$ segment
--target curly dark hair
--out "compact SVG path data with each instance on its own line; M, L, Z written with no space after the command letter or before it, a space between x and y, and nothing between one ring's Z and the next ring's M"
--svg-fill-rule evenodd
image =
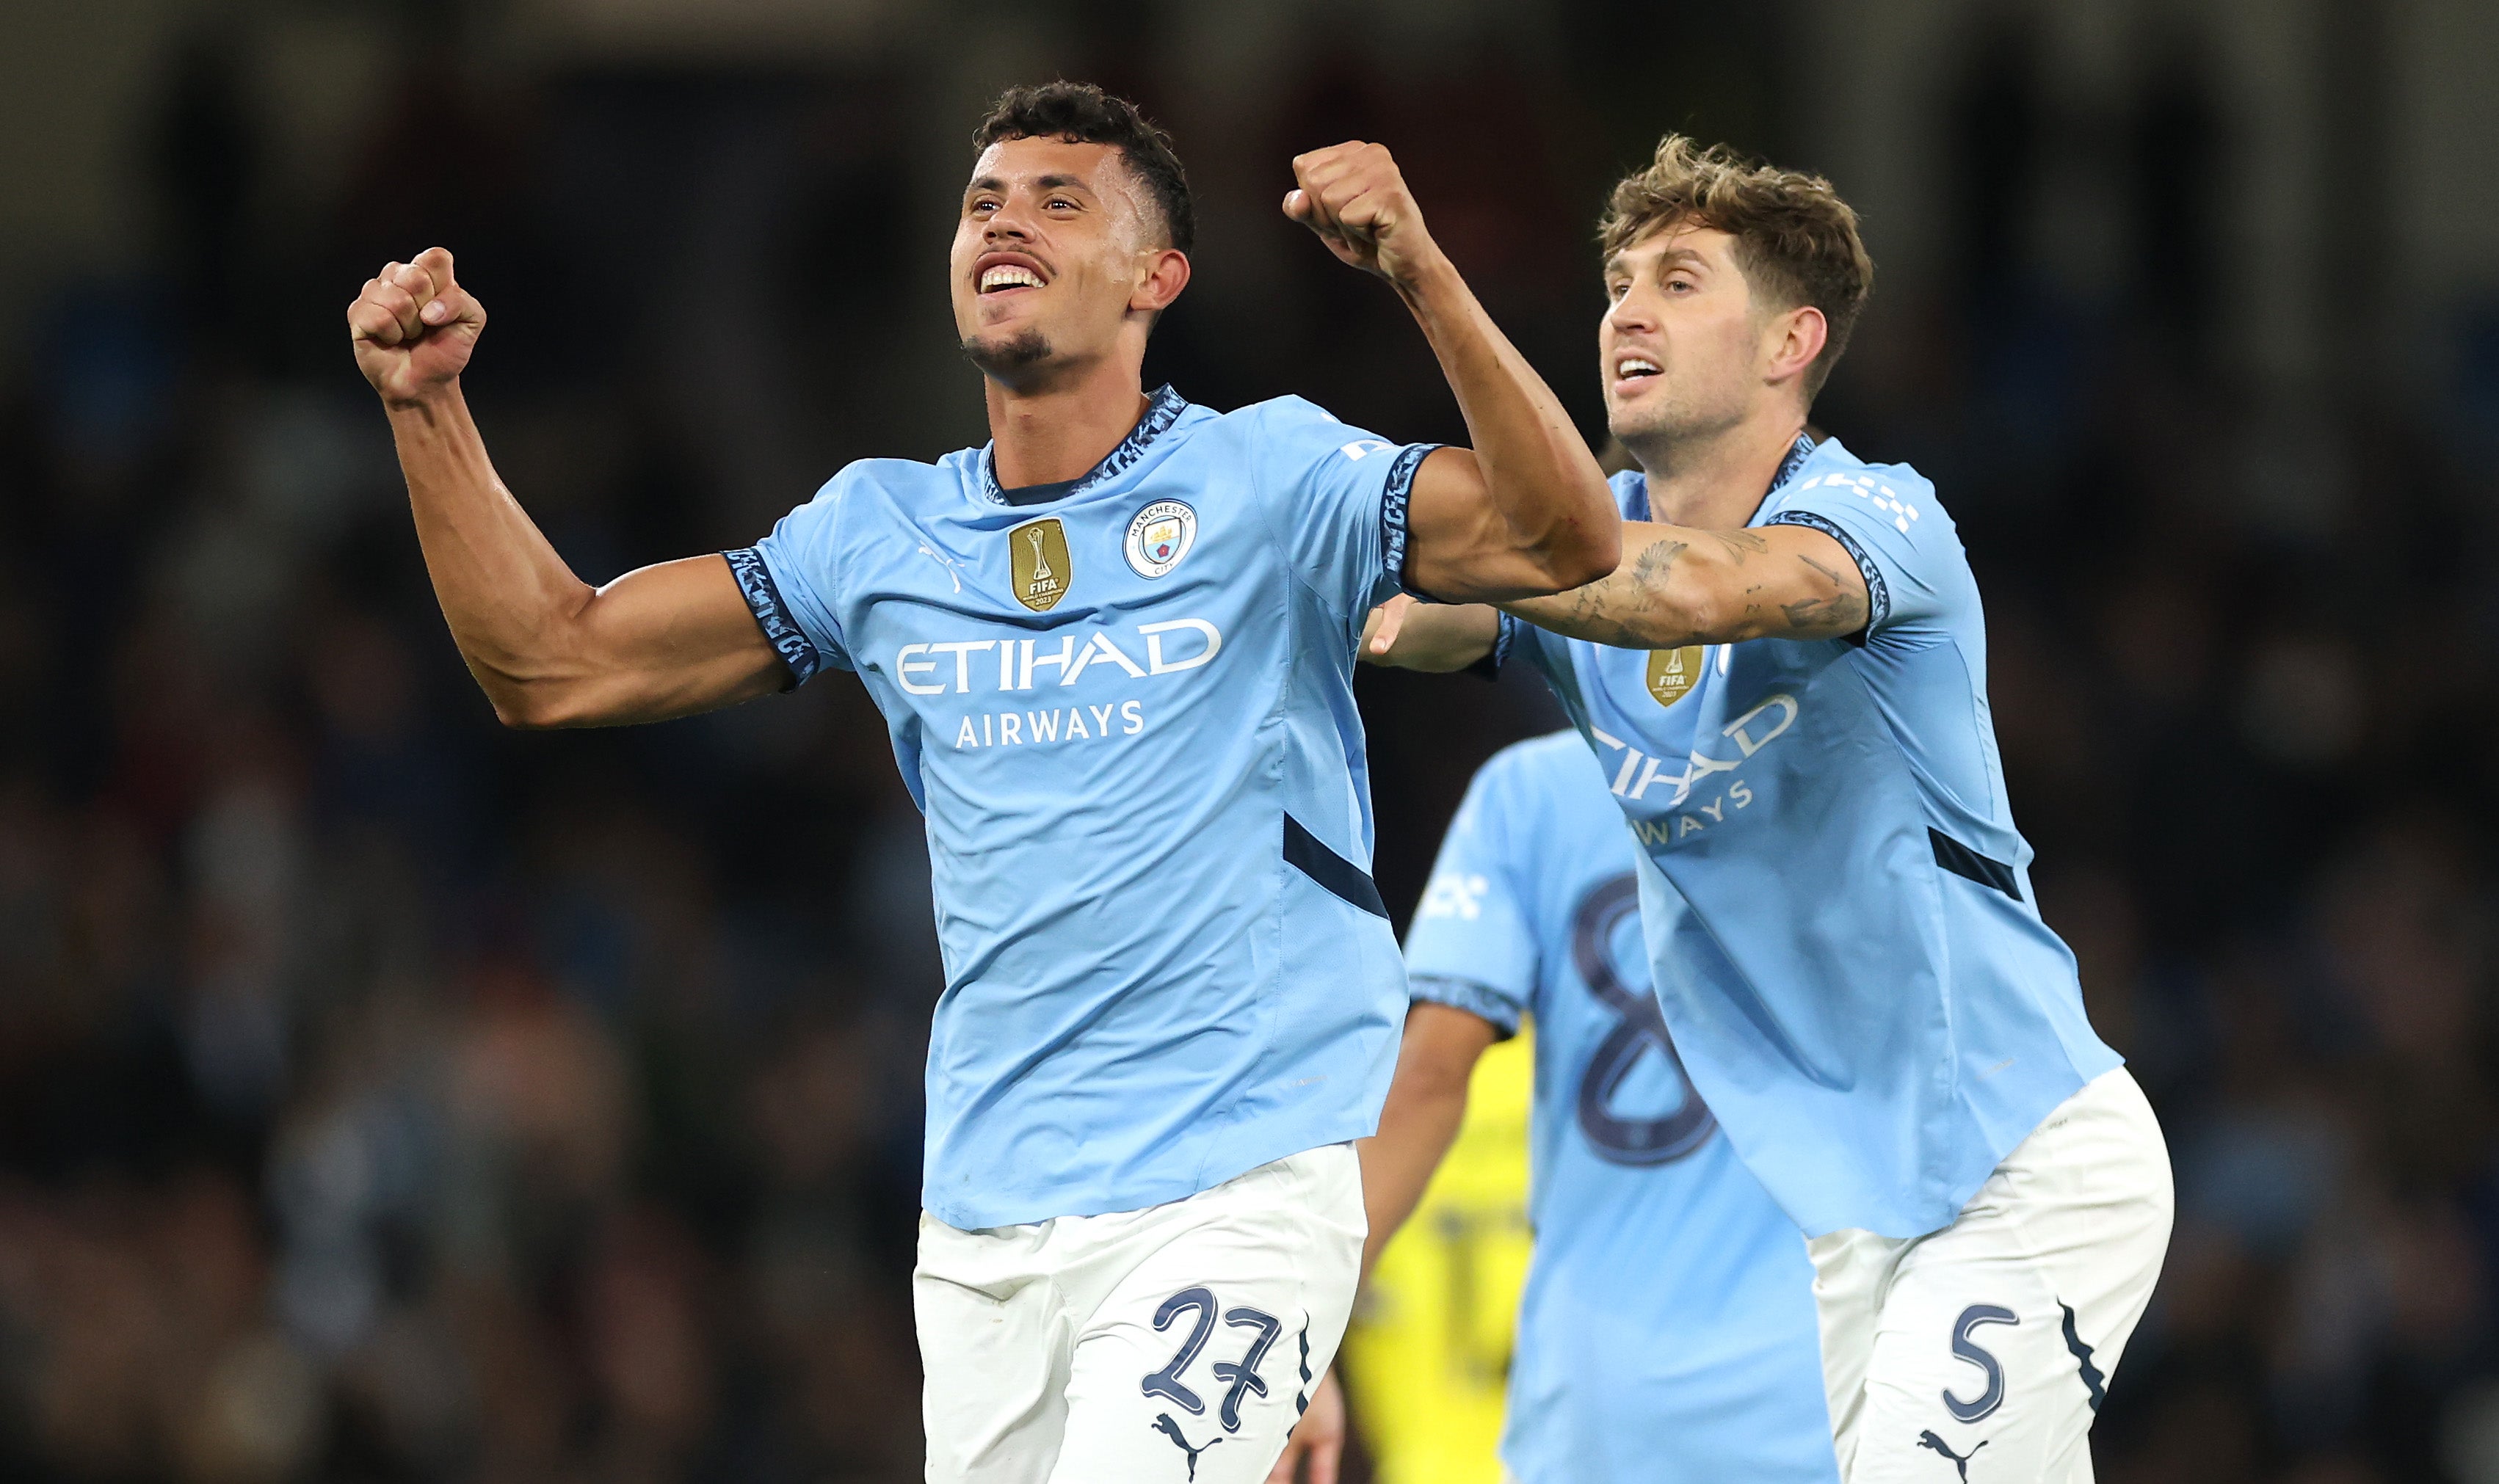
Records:
M1166 242L1184 253L1193 249L1194 209L1185 174L1167 134L1142 114L1134 105L1092 84L1061 81L1036 86L1016 86L1003 93L973 134L975 152L1006 139L1055 138L1073 143L1100 144L1117 147L1130 172L1145 185L1162 218Z

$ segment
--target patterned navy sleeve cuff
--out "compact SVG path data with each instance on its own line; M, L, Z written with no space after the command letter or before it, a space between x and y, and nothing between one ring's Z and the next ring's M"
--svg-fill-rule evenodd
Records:
M1490 681L1497 680L1502 667L1506 664L1516 637L1521 621L1507 613L1499 613L1496 639L1486 654L1461 671Z
M723 552L742 594L765 637L781 657L793 676L790 690L803 684L823 667L823 657L790 613L760 552L755 547Z
M1888 621L1890 605L1887 584L1881 568L1852 535L1840 526L1825 517L1809 511L1787 511L1773 517L1766 524L1801 526L1818 531L1833 537L1842 546L1860 570L1866 584L1868 597L1868 622L1857 636L1861 641Z
M1474 981L1448 976L1410 975L1410 1000L1444 1005L1477 1016L1495 1027L1502 1041L1515 1036L1522 1015L1515 1005L1489 987Z
M1424 600L1434 600L1409 584L1405 576L1410 545L1408 516L1412 485L1422 461L1443 445L1417 444L1403 448L1389 469L1381 505L1381 547L1384 574L1402 591Z

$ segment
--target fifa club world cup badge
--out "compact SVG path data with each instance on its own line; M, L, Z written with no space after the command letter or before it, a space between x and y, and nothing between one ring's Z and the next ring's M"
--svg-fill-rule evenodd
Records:
M1038 613L1054 607L1065 594L1072 580L1072 565L1061 521L1053 517L1013 528L1008 533L1015 597L1023 606Z
M1193 507L1177 500L1157 500L1141 509L1128 526L1124 542L1126 564L1142 578L1159 578L1174 568L1192 547L1198 523Z
M1698 682L1704 666L1705 650L1701 646L1688 646L1676 649L1652 651L1646 668L1646 687L1661 706L1671 706L1689 693Z

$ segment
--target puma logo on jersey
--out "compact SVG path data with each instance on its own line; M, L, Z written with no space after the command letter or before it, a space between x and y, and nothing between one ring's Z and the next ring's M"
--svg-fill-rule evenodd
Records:
M940 553L924 541L918 547L919 552L936 562L947 571L954 592L959 595L962 591L962 585L957 563L953 559Z
M1953 1463L1962 1481L1967 1481L1967 1470L1970 1460L1988 1444L1984 1438L1975 1444L1968 1455L1956 1454L1932 1430L1922 1431L1917 1442L1918 1447L1931 1449Z
M1186 1455L1187 1478L1193 1482L1198 1457L1225 1439L1217 1436L1203 1446L1191 1446L1180 1427L1168 1412L1158 1414L1152 1427L1165 1436Z

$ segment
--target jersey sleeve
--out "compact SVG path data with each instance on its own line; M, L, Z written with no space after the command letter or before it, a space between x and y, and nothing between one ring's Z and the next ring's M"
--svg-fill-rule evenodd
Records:
M1864 575L1868 595L1867 638L1931 629L1946 618L1954 595L1967 591L1966 559L1952 524L1935 500L1931 485L1903 467L1867 467L1826 468L1804 476L1767 524L1802 526L1823 532L1840 543Z
M1408 506L1416 471L1437 443L1394 444L1345 424L1302 398L1285 397L1256 407L1252 453L1259 492L1273 526L1297 572L1348 623L1356 626L1371 608L1402 588L1408 549Z
M835 597L839 567L838 526L844 475L828 482L811 500L789 512L756 546L723 553L760 628L790 669L794 689L826 667L853 669L843 639Z
M1518 859L1517 853L1532 836L1513 828L1511 802L1499 758L1477 775L1444 838L1429 884L1409 931L1406 948L1411 998L1465 1010L1492 1023L1505 1038L1515 1033L1532 1001L1539 971L1539 953L1531 903L1522 886L1535 878L1534 862Z

